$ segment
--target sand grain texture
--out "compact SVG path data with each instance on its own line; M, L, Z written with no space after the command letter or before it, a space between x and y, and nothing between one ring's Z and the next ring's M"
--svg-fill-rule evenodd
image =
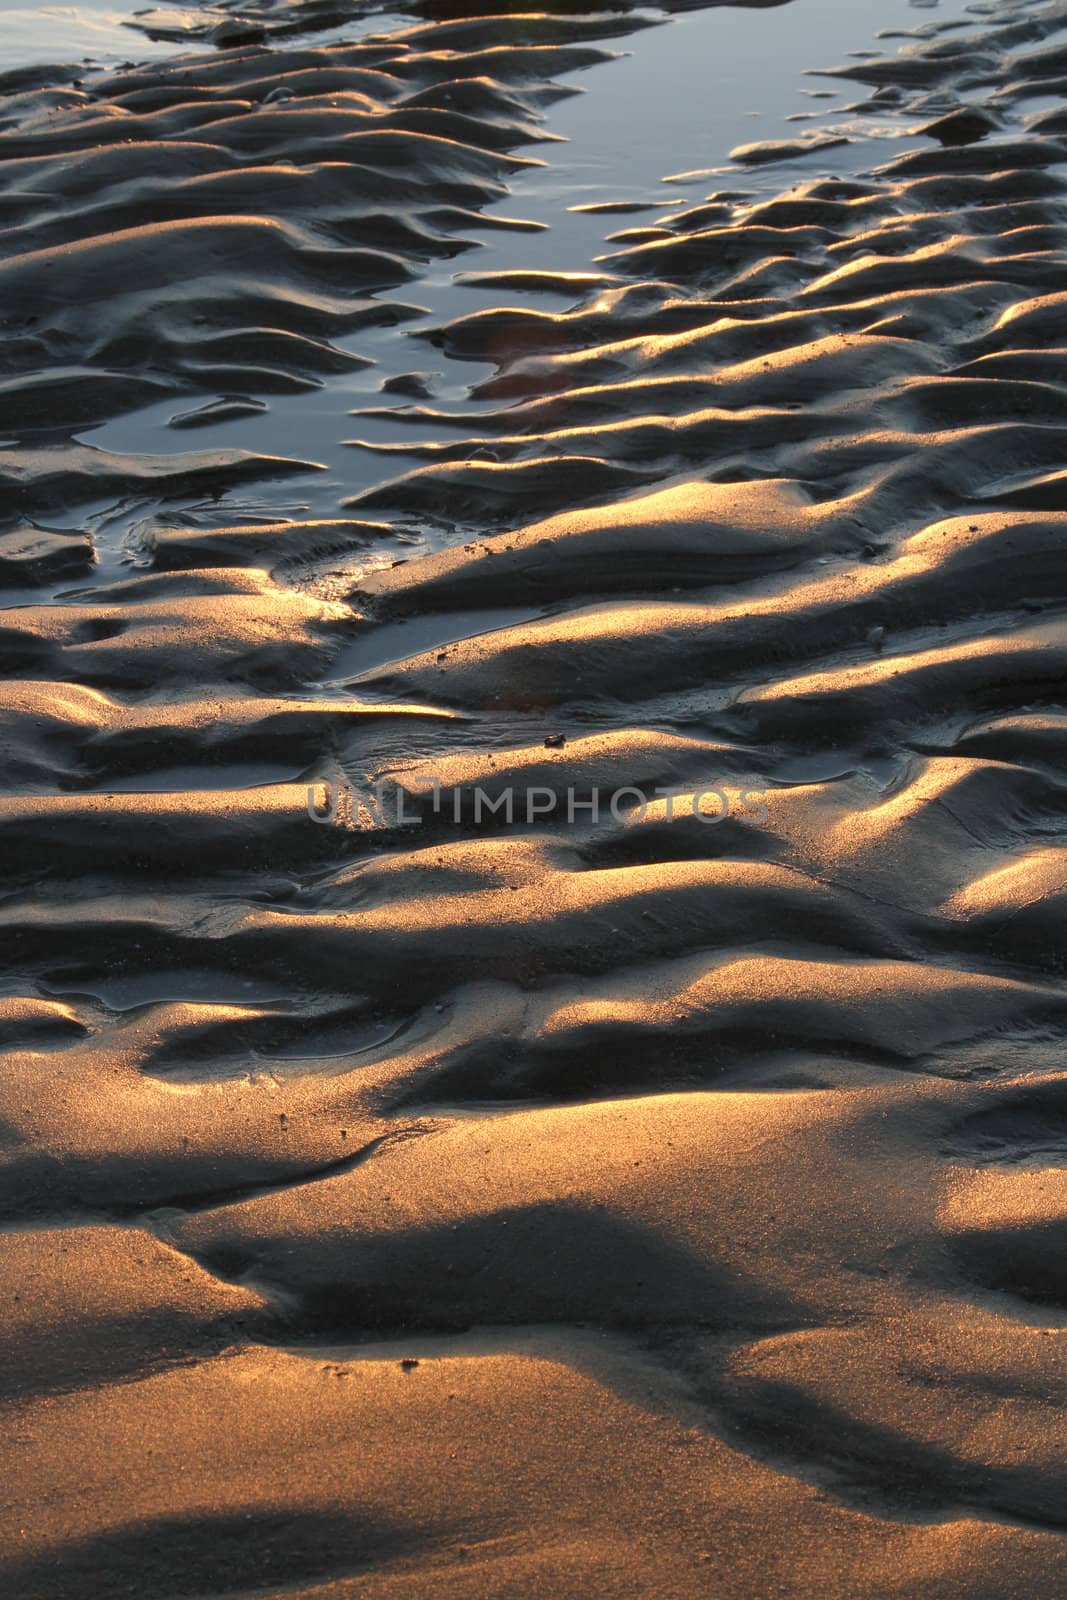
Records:
M142 18L159 37L193 25L206 50L73 83L66 68L0 84L0 486L3 993L0 997L0 1403L8 1442L0 1557L12 1600L145 1596L502 1600L530 1596L838 1600L1055 1600L1067 1584L1067 1073L1067 691L1067 339L1067 150L1062 113L1040 103L1067 82L1067 6L1001 5L830 74L917 130L889 161L826 132L734 151L738 179L816 153L834 177L786 168L780 194L690 193L587 271L469 276L525 303L454 317L427 331L441 362L480 362L472 407L439 402L418 354L370 413L396 419L378 480L324 517L284 514L284 481L315 466L271 451L201 448L195 432L361 365L358 330L404 322L428 262L449 257L550 131L558 75L604 59L644 14L458 15L340 44L286 37L327 25L320 3ZM181 429L173 455L118 454L79 440L82 429L165 399ZM96 504L144 506L127 565L108 566ZM260 511L227 519L230 494L254 484Z

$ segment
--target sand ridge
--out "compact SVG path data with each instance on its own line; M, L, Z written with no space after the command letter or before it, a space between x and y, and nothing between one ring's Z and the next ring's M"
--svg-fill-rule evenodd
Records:
M0 291L6 335L0 414L19 436L0 456L11 514L0 535L3 754L0 1042L1 1408L12 1445L2 1547L7 1591L22 1600L101 1595L399 1597L1059 1597L1064 1581L1065 920L1064 265L1067 218L1062 115L1031 103L1067 82L1067 7L1008 4L834 70L831 79L914 120L914 149L864 164L850 143L818 152L835 177L783 167L781 195L693 194L621 239L559 299L451 318L429 334L446 359L494 363L467 407L403 403L381 481L327 518L211 514L211 494L308 469L287 456L198 448L155 459L76 443L77 428L159 399L297 390L365 358L339 338L406 313L397 299L550 135L556 73L596 61L646 17L571 11L437 19L343 45L286 40L325 15L321 5L199 17L268 36L75 84L64 70L0 84ZM97 583L97 537L72 502L203 493L207 510L146 515L128 565ZM782 147L734 151L737 182L798 156ZM538 813L486 811L481 800L538 791ZM442 549L405 560L404 534L432 526Z

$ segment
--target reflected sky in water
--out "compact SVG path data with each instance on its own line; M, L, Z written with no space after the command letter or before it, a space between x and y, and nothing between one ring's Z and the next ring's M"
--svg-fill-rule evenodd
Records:
M501 302L501 290L461 286L454 274L517 269L583 271L611 246L605 237L623 228L656 224L656 210L628 216L581 213L569 208L592 202L635 198L691 206L716 187L770 194L824 171L840 172L873 164L872 146L866 142L787 166L732 170L678 185L663 185L665 174L722 166L736 144L797 134L843 115L850 101L863 98L862 87L810 75L858 51L876 51L879 32L912 29L966 14L965 0L950 0L934 9L901 0L790 0L776 7L719 6L681 12L663 25L631 33L618 41L621 58L570 76L581 92L547 107L546 126L569 142L537 146L528 151L546 164L514 175L509 196L488 210L547 224L540 234L464 229L482 248L435 263L399 297L427 308L424 321L398 329L370 329L336 341L374 359L376 366L328 380L320 391L295 397L271 396L267 413L182 435L167 426L171 416L217 398L211 393L156 405L82 434L86 442L114 450L172 454L186 448L243 448L319 461L329 470L264 492L317 515L336 515L340 499L402 471L409 462L349 448L341 441L355 436L377 443L411 436L397 423L346 415L350 410L381 403L380 384L394 373L427 368L440 374L434 398L449 407L472 407L466 389L491 370L473 362L452 361L418 336L418 328ZM507 302L545 307L545 299L507 290ZM811 123L787 120L804 111L816 114ZM900 144L886 144L886 160Z

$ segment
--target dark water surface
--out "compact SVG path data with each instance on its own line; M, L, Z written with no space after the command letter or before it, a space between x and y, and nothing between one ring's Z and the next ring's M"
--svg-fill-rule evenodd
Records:
M424 317L397 329L369 329L336 342L374 360L373 367L326 382L320 392L295 398L271 397L267 413L186 434L181 444L251 449L323 462L327 474L288 482L256 507L276 505L280 514L333 516L340 501L391 474L395 466L341 443L354 436L378 443L403 442L408 434L381 419L347 419L348 410L382 402L381 384L395 374L424 369L433 373L435 401L475 412L467 387L492 370L491 365L449 361L418 335L421 327L501 302L501 290L461 286L455 274L515 271L594 272L608 234L625 227L656 223L656 208L677 209L718 188L747 190L755 197L777 194L792 169L778 165L744 171L726 165L731 148L755 140L793 136L810 125L788 120L800 114L886 140L884 153L866 143L794 164L796 180L888 158L911 124L904 118L846 113L855 90L811 75L816 64L834 65L851 50L872 49L878 32L911 30L972 12L971 6L950 1L932 10L901 0L791 0L770 7L721 5L681 12L619 41L620 58L563 78L577 93L547 108L545 127L567 143L535 146L527 152L545 165L513 176L508 197L485 211L538 223L539 232L463 229L481 245L450 263L433 263L403 295L424 309ZM166 401L81 435L98 448L168 454L178 447L169 419L219 398L206 392L178 406ZM139 520L97 505L102 557ZM607 201L648 202L648 211L608 216L575 209ZM563 307L567 299L507 289L506 304ZM664 176L712 169L668 187ZM356 36L381 25L370 18ZM114 569L105 558L101 576Z

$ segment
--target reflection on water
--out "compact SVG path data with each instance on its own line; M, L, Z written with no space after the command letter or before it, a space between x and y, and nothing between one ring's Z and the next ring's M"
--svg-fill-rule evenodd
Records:
M821 125L855 97L853 88L808 74L811 62L831 67L853 49L869 46L876 30L914 28L923 18L909 0L786 0L781 4L680 8L666 24L626 34L618 58L564 79L575 92L549 108L545 125L567 142L533 147L542 164L512 175L509 196L484 211L487 218L520 217L540 224L540 232L464 226L479 248L452 261L433 262L403 296L425 308L425 318L400 328L368 328L334 342L373 360L375 365L327 379L321 390L295 397L271 396L269 412L197 431L196 445L242 448L321 462L327 470L279 490L288 503L299 497L311 515L336 515L339 501L401 471L405 462L345 446L353 435L372 444L409 441L409 431L384 418L348 417L347 412L389 401L380 388L396 375L426 368L436 371L434 403L477 411L468 389L493 369L473 361L452 362L424 342L423 334L441 320L501 303L500 287L476 288L461 280L468 272L587 270L606 249L605 237L629 224L653 222L656 216L616 217L581 208L607 201L694 204L716 186L772 196L783 187L783 167L722 169L732 147L755 140L788 136L815 124L789 120L813 112ZM182 442L169 425L172 416L220 398L208 393L176 405L167 400L82 435L88 443L116 451L174 453ZM872 165L869 142L796 165L797 178ZM863 130L898 140L909 127L890 114L877 127L866 117ZM559 303L509 286L506 303L541 308ZM664 187L662 176L682 169L702 172L693 182ZM938 7L938 20L965 13L965 0ZM456 6L456 10L501 12L500 5Z
M102 0L98 5L89 0L76 6L48 5L0 4L0 63L5 71L45 62L104 62L147 59L174 53L180 46L152 41L128 26L126 21L142 8L141 0Z

